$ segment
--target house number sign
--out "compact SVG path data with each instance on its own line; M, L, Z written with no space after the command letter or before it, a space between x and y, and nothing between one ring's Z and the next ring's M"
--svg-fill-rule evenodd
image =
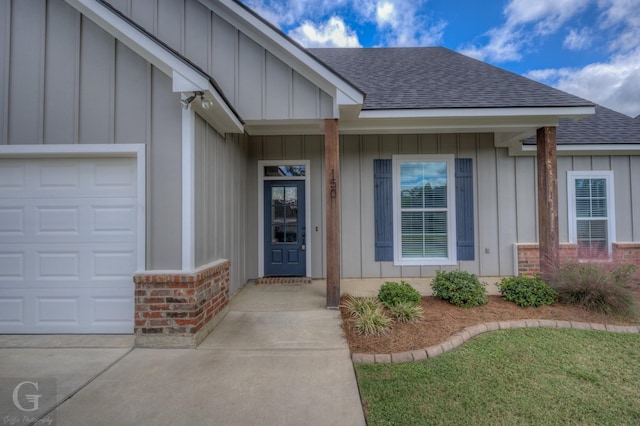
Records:
M330 188L330 197L331 199L335 199L337 195L337 187L335 177L334 169L332 167L331 171Z

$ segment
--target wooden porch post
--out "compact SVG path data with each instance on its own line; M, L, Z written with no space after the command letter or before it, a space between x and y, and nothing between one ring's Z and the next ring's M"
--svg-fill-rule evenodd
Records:
M326 308L338 308L340 303L340 175L339 152L339 135L337 119L325 119L325 159L326 213L326 234L327 284L326 293L327 299Z
M537 157L538 201L539 233L540 269L542 278L547 279L559 266L559 246L558 201L557 160L556 127L544 127L537 130Z

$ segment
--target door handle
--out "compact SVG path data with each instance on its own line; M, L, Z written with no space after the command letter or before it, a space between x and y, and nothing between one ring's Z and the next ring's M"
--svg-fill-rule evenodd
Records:
M302 239L301 249L302 251L306 250L306 227L302 227L302 235L301 233Z

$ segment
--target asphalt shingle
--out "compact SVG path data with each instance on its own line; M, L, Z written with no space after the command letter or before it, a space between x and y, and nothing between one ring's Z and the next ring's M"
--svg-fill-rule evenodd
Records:
M510 72L441 47L420 47L416 48L325 48L307 49L311 54L365 92L364 110L465 108L569 107L582 106L593 106L593 103Z
M640 143L640 120L632 118L624 114L609 109L599 105L595 105L595 114L587 116L578 120L574 119L566 118L560 120L556 135L557 143L569 145L578 144L636 144ZM524 145L535 145L535 137L525 139Z

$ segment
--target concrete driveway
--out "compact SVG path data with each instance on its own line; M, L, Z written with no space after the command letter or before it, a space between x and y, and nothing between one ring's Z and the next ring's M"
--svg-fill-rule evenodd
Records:
M130 336L0 336L0 365L1 417L22 425L43 415L41 424L76 425L137 425L141 424L248 425L365 425L364 419L349 351L341 332L338 312L324 310L324 289L322 282L309 285L289 286L257 286L249 284L231 300L229 313L197 349L133 349ZM16 395L22 408L31 409L34 405L25 396L40 393L39 410L27 413L16 408L13 399L15 387L23 382ZM48 391L51 378L55 378L56 395L52 396ZM40 383L40 391L34 389L34 382Z

